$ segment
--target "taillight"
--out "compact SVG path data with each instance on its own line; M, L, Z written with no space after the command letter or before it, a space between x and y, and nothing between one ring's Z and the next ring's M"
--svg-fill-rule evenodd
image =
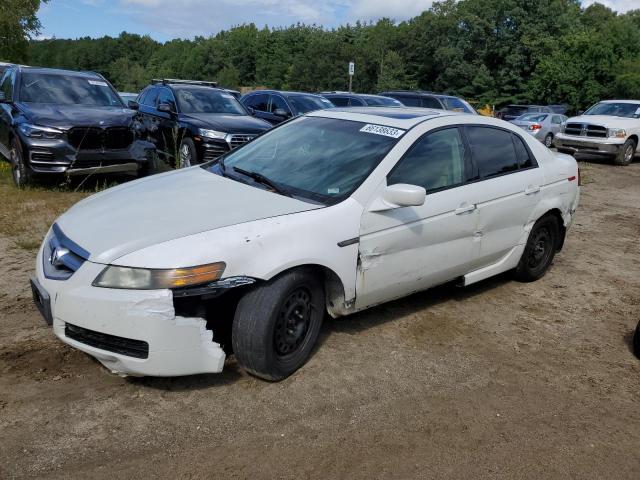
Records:
M533 131L541 129L543 127L539 124L533 124L529 126L529 130L533 130Z

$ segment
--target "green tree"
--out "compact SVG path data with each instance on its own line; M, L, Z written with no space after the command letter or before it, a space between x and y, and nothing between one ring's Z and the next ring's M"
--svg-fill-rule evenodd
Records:
M240 74L237 68L232 65L228 65L223 68L218 72L217 77L217 81L220 86L233 89L236 89L240 87Z
M0 60L15 62L21 62L25 60L27 52L28 41L38 35L41 27L41 24L36 15L42 2L39 0L2 0L2 4L0 7ZM41 0L44 2L49 0Z
M404 63L402 59L398 53L392 50L388 50L384 55L380 63L380 71L377 82L376 87L378 91L391 90L409 88L411 87L411 83L407 75Z

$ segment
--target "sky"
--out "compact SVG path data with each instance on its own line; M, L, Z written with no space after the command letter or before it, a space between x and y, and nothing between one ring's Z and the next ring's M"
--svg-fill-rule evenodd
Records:
M98 37L106 35L116 36L124 30L130 33L147 34L160 42L176 38L192 38L199 35L207 36L239 24L252 22L259 26L285 26L299 22L331 27L359 20L367 21L387 17L400 21L413 17L431 6L433 0L210 0L52 0L42 5L38 15L42 24L41 38L59 38ZM602 3L621 13L639 7L639 0L598 0ZM595 0L582 0L585 7Z

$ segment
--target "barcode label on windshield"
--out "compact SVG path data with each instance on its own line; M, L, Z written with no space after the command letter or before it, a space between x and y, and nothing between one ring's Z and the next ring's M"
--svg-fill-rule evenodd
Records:
M368 124L363 127L359 130L362 132L370 133L394 138L398 138L406 132L403 130L390 127L372 124Z
M90 80L88 80L88 84L89 83L92 85L98 86L107 87L107 83L102 81Z

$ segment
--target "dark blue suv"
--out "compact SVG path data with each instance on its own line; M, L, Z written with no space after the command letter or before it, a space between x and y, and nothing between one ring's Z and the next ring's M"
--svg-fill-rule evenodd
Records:
M296 92L269 90L258 90L244 95L240 101L246 107L257 117L265 120L275 125L280 123L285 120L311 111L325 109L334 107L333 103L320 95L300 92Z

